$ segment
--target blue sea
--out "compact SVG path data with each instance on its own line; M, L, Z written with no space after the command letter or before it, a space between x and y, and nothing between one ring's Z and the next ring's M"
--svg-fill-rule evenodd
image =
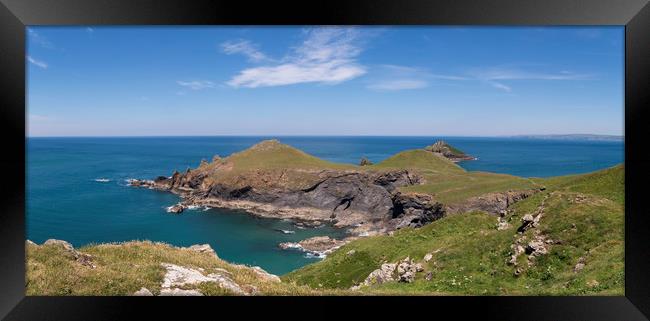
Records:
M321 158L336 162L355 163L362 157L378 162L402 150L420 148L441 139L479 159L460 163L466 170L504 173L527 177L545 177L589 172L609 167L623 162L624 143L620 141L554 140L523 138L421 137L248 137L146 137L112 138L27 138L26 237L38 244L50 238L67 240L77 247L93 243L145 240L161 241L180 246L209 243L223 259L232 262L259 266L274 274L283 274L317 260L299 252L278 249L278 243L299 240L318 235L343 236L343 231L327 226L308 229L298 229L289 221L257 218L238 211L215 209L188 210L179 215L171 215L164 208L178 202L179 198L171 193L128 187L125 180L131 178L151 178L198 166L202 158L210 160L213 155L225 156L247 148L263 139L274 138ZM284 234L279 230L292 230L295 234Z

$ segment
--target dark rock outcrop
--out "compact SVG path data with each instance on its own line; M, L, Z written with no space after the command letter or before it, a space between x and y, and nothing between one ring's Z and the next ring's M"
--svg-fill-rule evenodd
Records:
M168 211L179 214L188 205L207 200L219 200L225 202L248 202L252 204L263 204L279 209L289 209L310 208L318 210L322 215L313 219L332 221L342 227L363 223L379 224L390 221L403 213L398 222L409 221L403 226L420 226L442 216L439 208L432 205L436 203L422 194L409 202L406 196L396 196L397 187L419 184L423 181L421 177L406 170L374 171L349 171L326 170L310 172L304 175L313 183L298 188L288 184L283 185L276 182L281 180L281 175L291 175L290 169L280 174L260 173L256 176L241 176L234 185L212 180L207 182L208 173L204 170L205 165L197 169L182 173L175 171L170 177L160 176L153 180L132 180L129 185L169 191L179 194L185 199L183 203L169 207ZM400 208L396 216L395 207Z
M455 204L446 206L446 211L451 214L468 212L473 211L483 211L495 215L500 215L501 212L506 210L508 206L526 198L540 191L536 189L531 189L529 190L488 193L480 196L470 198L459 204Z
M404 194L397 192L393 198L393 221L396 230L405 227L420 227L426 224L443 217L446 214L442 204L433 200L432 196L427 194L413 193Z

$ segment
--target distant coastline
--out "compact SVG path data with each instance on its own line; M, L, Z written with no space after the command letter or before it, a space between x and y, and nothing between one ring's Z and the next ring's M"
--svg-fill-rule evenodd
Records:
M522 135L508 136L506 137L513 138L539 139L556 140L577 140L600 141L624 141L624 136L618 135L606 135L584 134L553 134L549 135Z

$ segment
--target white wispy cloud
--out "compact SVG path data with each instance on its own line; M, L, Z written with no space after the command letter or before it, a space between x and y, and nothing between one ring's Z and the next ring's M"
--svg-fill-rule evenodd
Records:
M43 36L38 33L32 29L28 29L28 35L31 40L38 45L44 48L49 49L54 49L56 48L52 42L51 42Z
M512 88L504 84L498 82L492 81L488 81L488 85L489 84L495 88L502 90L506 92L511 92L512 90Z
M210 81L198 80L195 80L191 81L177 81L177 84L192 90L200 90L210 88L215 88L216 84Z
M265 54L258 50L257 45L254 44L247 40L239 40L235 41L228 41L221 44L222 51L228 55L237 54L241 54L246 56L250 61L255 62L259 62L267 60L270 60Z
M370 75L370 80L366 88L379 91L391 91L406 90L426 88L429 84L428 79L428 73L421 69L412 67L393 65L381 65L374 68L374 70Z
M394 65L381 65L376 67L370 75L371 80L367 86L368 89L382 91L392 91L418 89L429 87L430 83L436 80L467 80L467 77L452 75L434 74L422 68Z
M87 33L92 34L94 31L94 29L90 27L87 27L86 30Z
M27 56L27 60L32 64L43 69L47 69L48 68L48 64L46 62L37 60L31 57L32 56Z
M564 70L557 72L549 72L529 71L518 68L506 67L489 67L491 68L474 69L468 73L471 78L484 82L497 89L507 92L512 92L512 87L503 83L505 81L530 80L553 81L588 80L595 79L594 75L590 74L575 73L575 72Z
M356 61L362 51L360 31L355 28L325 27L305 30L305 40L298 46L293 48L289 54L275 63L263 66L244 69L227 82L228 86L254 88L261 87L280 86L304 83L312 83L335 84L358 77L366 73L366 68Z
M519 69L495 67L491 68L470 71L470 75L480 80L586 80L593 79L595 75L587 74L582 74L564 70L559 72L543 72L527 71Z
M595 79L594 74L585 74L564 70L557 72L542 72L526 70L521 68L499 66L493 67L472 69L456 75L442 74L435 74L421 68L413 67L390 65L379 65L371 75L374 74L367 88L374 90L401 90L425 88L435 81L476 81L484 83L494 88L508 93L513 91L512 85L504 83L522 80L559 81L582 80L588 80Z
M367 86L367 88L375 90L390 91L416 89L424 88L428 86L428 82L422 80L410 79L399 79L397 80L386 80L373 83Z

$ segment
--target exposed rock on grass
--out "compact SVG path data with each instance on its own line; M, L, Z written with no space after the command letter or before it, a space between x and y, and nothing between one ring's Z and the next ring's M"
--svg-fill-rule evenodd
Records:
M410 258L408 257L403 260L397 265L397 273L399 278L399 282L403 282L410 283L414 281L417 272L422 272L423 268L420 263L416 263Z
M584 269L586 262L585 258L584 257L580 257L574 268L574 273L578 273Z
M433 254L432 253L428 253L424 256L423 260L426 262L428 262L433 258Z
M388 282L395 281L394 274L395 270L397 266L397 263L384 263L377 269L371 272L364 281L363 285L369 286L375 284L380 284Z
M186 248L186 249L200 253L206 253L216 256L214 257L218 257L216 253L209 244L202 244L198 245L193 245L189 247Z
M161 285L161 295L203 295L199 290L187 290L182 288L188 285L196 285L207 282L216 282L218 286L235 294L244 295L250 294L246 292L227 275L231 273L224 270L220 270L214 273L203 275L201 271L168 263L161 264L167 271Z
M153 293L149 290L146 288L143 287L132 295L137 296L153 296Z
M357 290L364 286L371 286L397 281L397 282L410 283L415 280L416 273L424 271L422 264L414 262L409 256L400 261L395 263L384 263L377 269L371 272L360 285L353 286L352 289Z
M92 256L84 253L78 252L69 242L61 240L51 239L47 239L44 245L61 247L67 255L70 255L75 260L82 265L88 267L92 269L96 268L95 264L93 264L93 260ZM35 243L28 241L33 245L35 245Z
M535 193L539 192L539 189L531 189L527 190L512 191L489 193L474 197L469 198L463 202L458 204L448 205L446 209L448 213L463 213L473 211L483 211L490 214L499 215L502 211L506 211L509 206L517 202L527 198Z

